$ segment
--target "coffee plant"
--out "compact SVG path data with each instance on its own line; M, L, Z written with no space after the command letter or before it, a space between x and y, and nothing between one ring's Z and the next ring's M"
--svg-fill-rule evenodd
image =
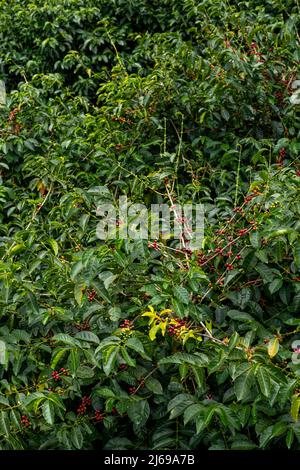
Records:
M299 41L300 5L298 0L31 0L0 0L0 207L0 449L228 449L239 450L285 448L300 449L300 374L298 355L300 348L300 188ZM197 250L175 248L172 240L99 239L97 207L103 203L117 204L122 196L137 204L204 204L205 228L202 246Z

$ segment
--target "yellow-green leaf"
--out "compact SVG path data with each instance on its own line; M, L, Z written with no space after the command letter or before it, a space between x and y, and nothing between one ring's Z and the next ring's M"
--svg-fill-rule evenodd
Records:
M160 324L154 324L151 328L149 332L149 337L151 341L155 340L156 336L157 333L160 328Z
M10 248L9 254L11 255L14 255L20 252L24 251L25 247L26 246L22 243L14 245Z
M166 336L165 335L167 324L166 320L165 322L161 322L160 325L161 330L162 332L162 336Z
M84 289L85 291L85 286L81 284L75 284L74 289L74 295L75 299L79 306L80 305L81 305L83 297Z
M279 342L277 337L275 337L269 342L268 347L268 353L271 358L275 357L279 349Z
M142 316L149 317L149 325L150 325L156 320L154 319L158 319L160 318L156 315L155 311L154 313L150 312L145 312L147 313L142 314Z
M291 407L290 412L292 419L296 422L298 419L300 404L300 398L298 394L294 394L292 397L291 402Z
M57 240L51 239L50 238L49 242L55 255L56 256L57 256L59 247L58 248L58 243L55 241Z

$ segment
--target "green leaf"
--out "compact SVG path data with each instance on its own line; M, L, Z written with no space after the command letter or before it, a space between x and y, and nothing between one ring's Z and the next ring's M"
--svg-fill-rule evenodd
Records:
M26 248L24 244L22 243L18 243L20 244L16 244L12 245L9 251L9 255L15 255L19 253L24 251Z
M70 275L71 280L74 281L75 279L82 270L84 266L83 265L82 261L80 260L72 265Z
M74 377L74 375L75 375L80 363L80 354L78 350L76 349L72 349L69 355L67 364L68 368Z
M251 450L257 448L257 445L253 442L247 439L246 436L240 436L236 438L235 438L231 446L231 450Z
M7 398L2 395L0 395L0 404L7 406L11 405L9 403L9 402L8 398Z
M204 418L204 428L208 427L214 415L214 414L218 412L218 408L217 405L212 404L212 405L208 407L205 411Z
M291 406L290 413L292 418L296 423L298 420L300 404L300 397L298 394L294 394L291 399Z
M221 116L222 116L224 120L228 122L230 118L230 115L228 111L224 108L222 108L221 111Z
M74 289L74 295L75 299L79 306L82 304L83 296L85 289L85 285L80 283L81 284L75 284Z
M126 345L129 348L133 350L139 354L144 358L150 360L152 359L145 353L144 347L141 341L137 338L132 336L127 340Z
M125 347L121 347L121 354L126 364L130 366L131 367L135 367L136 365L136 361L134 359L130 357Z
M265 250L259 250L255 252L255 256L261 261L262 261L262 262L267 264L268 262L268 258L267 254Z
M57 393L52 392L47 395L48 400L49 400L54 403L54 405L64 411L66 410L66 408L60 396L59 397Z
M95 354L97 354L103 350L103 349L107 349L108 346L115 346L119 344L121 340L120 339L119 337L115 336L109 336L102 340L100 344L97 348L96 347Z
M243 401L248 398L249 394L254 383L254 376L251 368L248 369L248 370L237 378L234 383L234 390L238 401Z
M9 418L7 412L3 411L1 411L0 414L0 430L1 434L3 434L8 437L10 434L10 429Z
M60 333L55 335L52 338L53 341L61 342L68 345L73 346L71 347L81 346L80 342L69 335L68 334Z
M175 299L173 299L173 307L176 314L179 318L184 318L186 314L186 308L183 303Z
M18 411L13 409L12 409L9 414L10 418L10 422L11 422L13 426L19 430L21 430L20 415Z
M84 365L79 365L79 366L76 371L76 376L80 378L86 379L87 378L92 378L95 374L94 375L94 371L91 367Z
M55 354L54 354L50 365L51 369L55 369L57 364L58 364L60 360L64 357L67 351L69 351L69 349L67 348L62 348L55 352Z
M231 319L239 321L252 321L254 320L252 316L247 313L236 310L230 310L227 314Z
M189 291L188 293L187 289L182 286L175 286L173 290L176 298L185 305L188 305L190 300Z
M24 398L23 405L24 407L28 407L30 405L34 402L40 399L44 399L46 398L44 394L41 392L34 392Z
M54 423L54 408L53 403L52 403L49 401L45 401L42 406L42 412L45 419L48 424L53 425Z
M179 394L170 401L168 405L167 409L170 413L170 419L173 419L179 416L184 413L185 409L189 406L195 403L195 399L193 396L186 394Z
M268 353L270 357L271 358L275 357L278 352L279 348L279 342L277 337L275 337L271 339L268 344Z
M122 316L122 312L120 308L118 307L111 307L108 312L108 314L110 318L110 320L116 322L114 321L119 321Z
M261 448L265 448L270 441L275 437L278 437L286 432L287 426L285 422L279 421L274 425L267 427L263 432L260 437L260 446Z
M158 363L159 365L168 364L182 364L186 363L194 366L203 367L208 366L209 362L208 356L203 353L199 353L191 354L178 352L171 356L161 359Z
M270 293L273 294L279 290L281 288L283 284L283 280L280 278L275 278L268 286Z
M293 443L294 439L294 430L291 428L290 428L287 433L286 438L286 444L288 449L290 449Z
M205 408L202 404L192 404L185 409L184 414L184 426L186 426L191 420L194 421L196 420L197 416L201 415L199 414L204 414Z
M75 426L71 431L71 436L72 442L74 445L76 449L81 449L83 444L83 436L79 426Z
M50 238L49 242L56 257L58 255L59 247L58 248L58 243L55 241L57 240L51 239Z
M100 341L97 335L92 332L88 331L81 331L76 334L75 338L81 340L98 344L100 343Z
M128 406L127 410L128 416L133 423L138 427L145 425L150 415L150 408L147 400L140 400L138 401L134 401Z
M236 269L234 269L230 271L226 274L224 281L224 286L226 287L236 276L240 274L240 270Z
M266 368L262 367L259 367L256 375L260 390L261 390L262 394L268 398L270 396L271 392L271 386L270 377L268 372Z
M293 252L294 262L297 268L300 269L300 243L299 243L293 248Z
M230 340L228 344L228 350L231 351L236 347L240 339L240 338L237 332L234 332L230 339Z
M6 350L6 345L5 341L1 340L0 341L0 365L6 363L6 354L7 348Z
M266 265L266 264L261 263L255 267L256 271L260 274L262 279L264 283L270 283L270 280L272 283L274 276L274 270L273 270Z
M96 394L105 398L115 398L116 396L114 392L110 389L105 387L101 387L101 388L94 389L92 393L95 394Z
M146 379L145 384L146 388L155 394L162 395L163 393L163 388L160 382L156 379L152 377L148 377L150 378Z
M260 248L261 244L261 237L258 231L253 231L255 232L251 232L249 236L250 242L254 249Z
M118 355L120 350L120 346L112 345L104 351L103 358L103 369L106 376L109 376L114 367L116 359Z

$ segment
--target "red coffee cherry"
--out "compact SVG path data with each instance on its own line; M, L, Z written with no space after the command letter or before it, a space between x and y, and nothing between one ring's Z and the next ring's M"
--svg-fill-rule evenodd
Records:
M59 371L54 370L51 374L52 378L56 381L59 381L60 380L60 376L58 372Z
M102 422L104 418L104 416L101 412L101 410L95 410L94 419L98 422Z
M30 421L26 415L22 415L21 419L21 423L24 427L28 428L31 424Z

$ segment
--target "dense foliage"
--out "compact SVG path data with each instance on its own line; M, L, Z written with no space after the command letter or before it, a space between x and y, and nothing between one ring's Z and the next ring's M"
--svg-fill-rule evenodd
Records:
M300 378L297 360L292 361L292 343L299 338L300 278L300 170L299 157L300 116L295 83L299 77L300 50L299 45L300 6L298 0L31 0L0 0L0 77L6 84L7 100L0 108L0 206L0 331L2 362L0 366L0 444L2 449L208 449L300 448ZM201 251L172 250L172 241L98 240L96 207L103 201L116 202L124 194L134 203L203 203L205 207L205 238Z

